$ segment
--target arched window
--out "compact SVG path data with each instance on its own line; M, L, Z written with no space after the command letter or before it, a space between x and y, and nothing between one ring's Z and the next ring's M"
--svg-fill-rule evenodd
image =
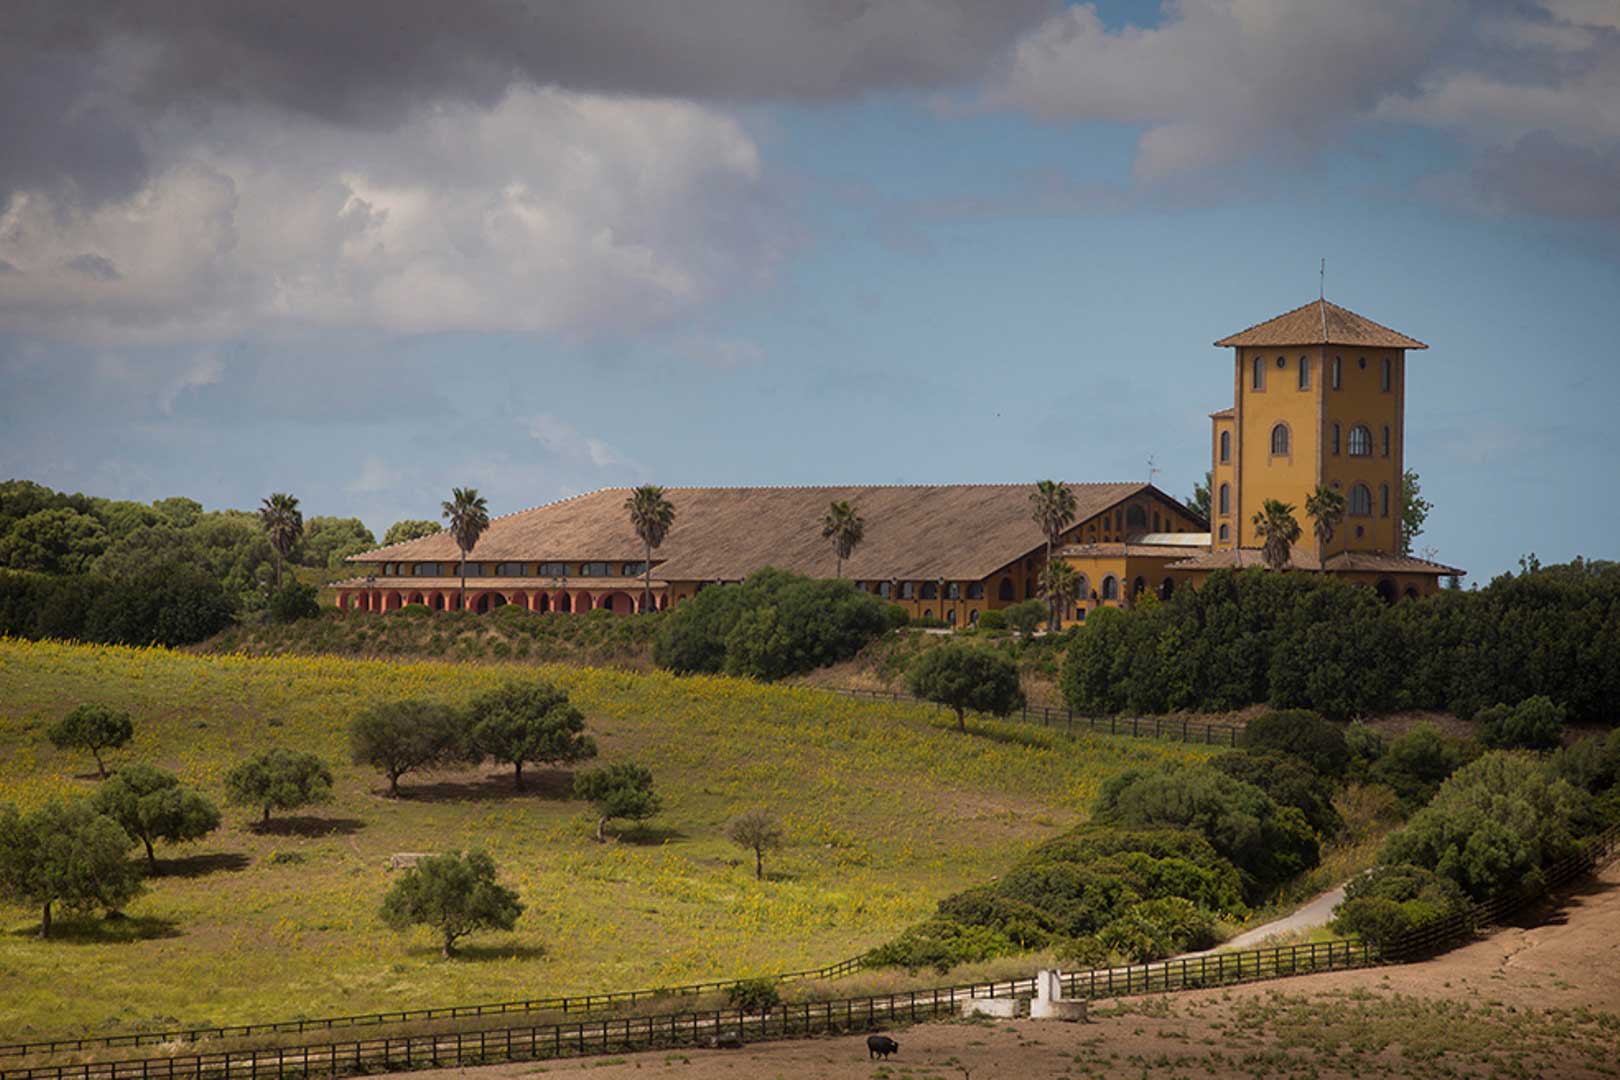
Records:
M937 584L931 580L921 583L920 598L926 600L930 600L937 599L939 594Z
M1340 454L1341 450L1341 427L1339 423L1335 422L1332 426L1331 436L1332 440L1331 445L1332 454L1336 456Z
M1230 533L1229 526L1225 524L1221 524L1219 527L1219 538L1221 541L1225 541L1229 540Z
M957 613L954 608L947 611L946 618L948 625L955 626L957 619Z
M1381 457L1389 458L1391 450L1391 429L1389 425L1383 425L1381 435Z
M1085 574L1078 574L1076 578L1076 590L1075 594L1081 604L1085 603L1090 597L1090 588L1088 579Z
M971 609L969 613L969 624L976 626L979 620L979 616L980 614L978 609Z
M1391 606L1395 603L1397 596L1396 586L1389 578L1379 579L1376 585L1375 590L1380 599Z
M1226 483L1221 483L1219 490L1218 500L1219 514L1230 514L1230 485Z
M1119 596L1118 583L1114 576L1108 575L1103 579L1101 597L1105 601L1117 601Z
M1354 425L1350 431L1348 441L1348 452L1350 456L1372 456L1372 440L1370 431L1363 425Z
M1287 456L1289 452L1289 430L1285 423L1277 423L1271 431L1271 455L1276 456Z
M1372 515L1372 498L1370 489L1364 484L1358 483L1351 488L1348 503L1348 514L1353 517L1367 517Z
M1252 374L1252 388L1255 390L1262 390L1264 379L1264 368L1262 358L1258 356L1254 356L1251 362Z
M1380 494L1381 516L1387 519L1390 515L1390 486L1386 483L1380 485Z
M1145 578L1141 576L1137 576L1134 580L1132 586L1131 595L1133 599L1139 597L1147 589L1147 583Z
M1381 389L1385 392L1389 392L1392 387L1392 360L1388 357L1382 358L1381 375Z
M1133 530L1147 530L1147 512L1143 507L1137 504L1131 504L1126 511L1126 528Z
M1333 360L1332 373L1332 386L1334 390L1339 390L1342 386L1342 358L1336 355Z
M1013 583L1010 577L1004 577L1001 581L998 587L998 596L999 600L1009 602L1015 600L1015 591Z
M967 598L971 600L982 600L984 597L984 586L982 582L971 582L967 588Z
M1159 592L1160 598L1164 600L1170 600L1174 591L1174 581L1170 576L1163 579Z
M1231 440L1231 431L1221 431L1219 438L1219 461L1224 464L1230 462Z
M1309 389L1310 385L1310 370L1308 357L1300 356L1298 363L1298 386L1300 390Z

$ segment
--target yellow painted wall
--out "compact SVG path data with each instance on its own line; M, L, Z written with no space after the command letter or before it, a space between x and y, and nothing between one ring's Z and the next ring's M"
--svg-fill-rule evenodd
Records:
M1335 348L1328 350L1329 364L1336 355L1341 360L1341 389L1327 391L1325 405L1326 451L1322 482L1337 489L1349 500L1351 489L1358 482L1366 484L1372 495L1372 517L1355 519L1347 516L1328 546L1327 554L1348 550L1396 552L1399 548L1400 481L1402 466L1405 359L1403 350L1352 350ZM1348 454L1350 433L1355 424L1366 425L1373 438L1373 454L1369 457L1352 457ZM1382 390L1381 363L1387 358L1391 365L1391 389ZM1332 424L1340 424L1340 454L1331 454ZM1379 487L1388 484L1390 492L1388 516L1383 515ZM1382 431L1386 425L1391 430L1388 456L1383 452Z
M1234 510L1234 529L1239 547L1259 547L1263 542L1254 532L1252 520L1268 498L1291 503L1304 533L1310 533L1304 513L1304 499L1318 484L1322 385L1322 349L1297 346L1289 350L1236 348L1239 386L1236 426L1240 446ZM1289 429L1288 454L1271 454L1273 428L1281 422ZM1302 362L1309 367L1309 387L1299 387L1299 369ZM1260 389L1254 387L1253 364L1258 359L1262 376Z
M1211 500L1210 529L1213 550L1225 550L1236 546L1238 533L1236 528L1237 460L1238 450L1235 420L1230 417L1216 417L1212 419L1211 470ZM1230 437L1230 452L1227 460L1223 463L1220 453L1221 438L1224 433ZM1228 511L1222 514L1220 494L1224 485L1229 494ZM1228 529L1227 536L1223 539L1221 533L1223 524Z

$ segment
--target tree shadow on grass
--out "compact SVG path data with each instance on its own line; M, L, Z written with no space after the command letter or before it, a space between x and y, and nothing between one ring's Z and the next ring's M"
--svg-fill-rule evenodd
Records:
M523 789L515 788L511 771L450 777L412 783L409 779L401 780L401 799L405 801L500 801L520 799L536 799L556 801L570 800L573 796L573 770L532 768L525 770Z
M686 839L686 834L676 828L656 825L639 825L617 833L617 838L620 842L638 846L658 846Z
M364 822L351 818L333 818L295 815L295 816L272 817L269 822L257 821L247 827L247 831L260 835L281 836L318 837L337 835L351 835L365 827Z
M222 872L237 872L245 869L252 862L248 855L238 852L220 852L204 854L196 854L178 858L159 859L156 877L195 878Z
M50 937L43 940L48 944L74 944L81 945L124 944L148 940L181 937L181 932L176 920L154 916L131 916L115 913L104 917L71 915L53 915ZM11 936L38 940L37 923L24 929L13 932Z
M492 944L464 941L457 944L454 955L446 962L454 963L511 960L536 960L548 958L548 951L543 944ZM405 950L410 956L443 960L439 947L414 946Z
M1615 891L1620 886L1591 876L1555 890L1552 894L1529 904L1504 918L1503 924L1523 929L1567 924L1573 911L1586 906L1590 900Z

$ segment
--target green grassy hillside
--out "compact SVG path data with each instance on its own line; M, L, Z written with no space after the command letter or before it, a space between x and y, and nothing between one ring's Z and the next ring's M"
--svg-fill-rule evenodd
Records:
M89 758L54 750L44 736L50 722L81 701L105 701L133 712L137 737L113 762L146 760L175 771L222 802L224 771L254 749L275 745L317 751L335 768L337 802L260 833L249 809L229 809L222 830L196 845L159 849L166 870L120 919L60 923L63 940L36 941L37 912L0 906L0 1030L12 1035L267 1019L657 985L813 966L866 950L926 914L941 895L1004 871L1027 846L1081 820L1103 778L1134 763L1200 753L1196 748L1102 737L1072 740L1011 725L982 725L963 737L933 710L853 701L810 689L580 668L222 656L0 640L0 798L27 808L53 796L88 794L97 784ZM500 768L406 779L407 799L387 800L381 778L346 761L346 725L369 701L415 695L457 702L502 679L539 673L566 687L587 715L606 762L631 758L652 767L666 810L645 831L604 846L594 842L588 807L567 798L568 775L540 772L521 796ZM487 847L528 907L515 932L472 938L463 960L443 962L429 934L395 935L377 917L390 853ZM769 805L785 820L788 844L769 865L771 881L754 882L751 863L723 837L725 821L752 805Z

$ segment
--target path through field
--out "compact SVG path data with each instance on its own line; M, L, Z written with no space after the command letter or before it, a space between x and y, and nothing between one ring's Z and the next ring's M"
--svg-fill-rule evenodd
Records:
M659 1052L593 1059L411 1074L418 1080L464 1073L470 1080L504 1080L539 1072L566 1075L583 1069L593 1080L723 1077L733 1080L868 1080L909 1070L910 1077L964 1078L1112 1075L1203 1078L1309 1075L1328 1077L1384 1076L1473 1077L1553 1075L1566 1078L1620 1076L1620 865L1613 865L1554 905L1535 910L1480 941L1433 961L1401 967L1340 972L1231 988L1131 999L1098 1007L1088 1024L1014 1022L930 1023L892 1033L902 1046L886 1072L868 1058L863 1035L773 1043L743 1049Z

